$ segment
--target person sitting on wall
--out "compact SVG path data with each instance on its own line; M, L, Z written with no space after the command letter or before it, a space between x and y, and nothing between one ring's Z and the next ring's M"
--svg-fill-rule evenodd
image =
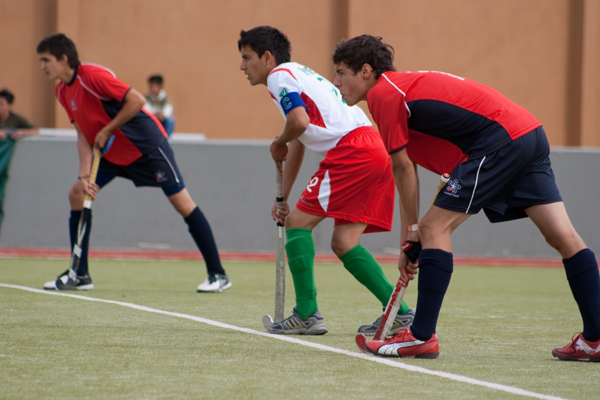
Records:
M163 88L163 83L164 81L162 75L157 74L155 75L151 75L148 79L148 92L145 96L146 101L144 108L154 115L161 123L169 136L171 136L175 126L175 120L173 114L173 106L166 92Z

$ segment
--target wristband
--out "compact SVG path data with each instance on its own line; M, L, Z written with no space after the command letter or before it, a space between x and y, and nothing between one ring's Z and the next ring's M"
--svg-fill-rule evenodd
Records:
M82 176L84 177L78 176L78 180L85 179L87 179L91 176L87 175L89 176Z
M408 225L408 231L411 232L415 232L419 230L419 225L418 223L416 224Z

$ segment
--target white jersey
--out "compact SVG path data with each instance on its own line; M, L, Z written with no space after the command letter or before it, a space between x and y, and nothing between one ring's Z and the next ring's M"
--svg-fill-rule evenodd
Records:
M281 103L282 98L292 92L298 93L305 104L310 120L309 126L299 139L307 148L324 156L331 148L335 147L342 137L359 127L372 125L365 113L357 106L350 107L346 105L338 91L333 84L309 68L294 62L279 64L270 74L267 81L268 89L284 118L286 114Z

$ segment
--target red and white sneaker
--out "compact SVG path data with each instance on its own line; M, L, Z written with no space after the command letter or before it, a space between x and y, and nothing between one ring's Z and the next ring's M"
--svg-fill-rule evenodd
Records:
M437 358L439 355L439 342L435 334L427 341L417 340L412 334L410 328L399 331L394 337L383 341L379 340L367 341L365 345L367 351L375 355L387 357L414 358Z
M572 338L572 342L566 346L561 348L555 348L552 352L553 356L562 360L573 361L596 362L600 362L600 340L595 342L591 342L583 338L582 333L576 333Z

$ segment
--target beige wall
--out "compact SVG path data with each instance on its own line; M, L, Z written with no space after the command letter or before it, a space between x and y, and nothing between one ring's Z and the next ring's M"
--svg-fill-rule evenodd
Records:
M544 124L552 145L576 145L599 146L600 79L598 74L600 39L600 0L424 0L419 1L397 0L306 0L301 4L267 0L237 1L165 0L0 0L0 34L4 39L0 44L0 87L9 87L17 95L15 110L27 116L40 127L70 127L64 113L53 99L52 83L46 81L38 67L35 48L40 39L55 32L64 32L76 42L81 60L105 65L143 94L146 90L145 79L149 74L159 72L165 76L167 90L174 102L178 132L201 132L212 138L272 138L280 132L283 121L263 86L251 87L238 67L240 59L236 44L240 30L266 24L281 28L292 42L292 58L332 79L333 71L330 57L334 44L343 38L365 33L380 35L396 49L396 65L399 70L440 70L468 77L492 86L534 113Z

